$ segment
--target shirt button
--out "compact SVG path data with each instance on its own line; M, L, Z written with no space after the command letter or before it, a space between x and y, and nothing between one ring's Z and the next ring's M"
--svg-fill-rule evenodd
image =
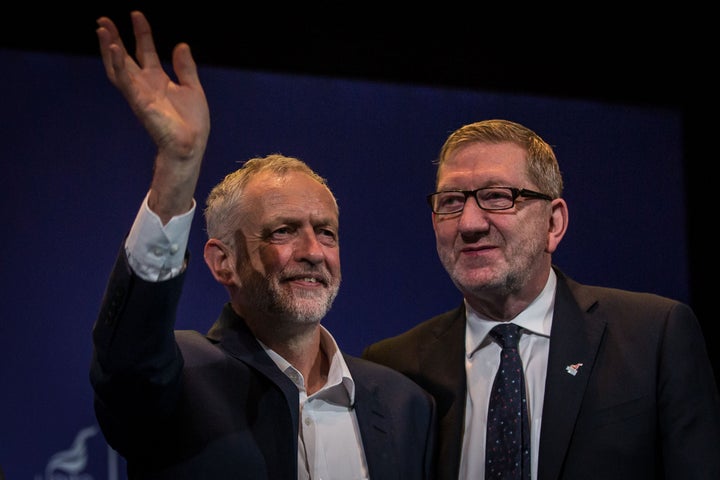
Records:
M176 244L172 244L170 248L170 252L173 254L177 253L179 249L179 246Z

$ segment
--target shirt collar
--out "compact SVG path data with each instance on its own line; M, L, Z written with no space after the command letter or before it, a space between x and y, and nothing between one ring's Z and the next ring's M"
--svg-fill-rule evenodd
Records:
M340 350L334 338L324 326L320 325L320 346L330 360L330 365L326 385L313 396L321 396L327 401L349 407L354 404L355 386L348 367ZM280 355L260 342L265 351L276 364L280 370L294 382L299 389L305 390L304 380L299 371Z
M538 296L521 312L511 321L524 329L536 334L549 337L551 329L557 279L555 272L551 269L545 286ZM487 318L476 311L465 300L466 318L466 354L469 359L480 348L484 346L489 342L487 335L493 327L501 323Z

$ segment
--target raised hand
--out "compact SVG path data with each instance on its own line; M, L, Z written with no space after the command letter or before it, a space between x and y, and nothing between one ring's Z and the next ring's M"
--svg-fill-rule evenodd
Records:
M210 120L208 104L198 74L196 64L186 43L176 44L172 56L172 66L178 82L172 80L164 70L156 50L149 23L140 11L132 11L131 16L136 46L134 59L128 52L113 21L105 16L97 20L97 33L103 62L107 76L111 82L122 94L155 143L158 149L149 201L151 207L165 222L173 215L186 211L190 208L210 130Z

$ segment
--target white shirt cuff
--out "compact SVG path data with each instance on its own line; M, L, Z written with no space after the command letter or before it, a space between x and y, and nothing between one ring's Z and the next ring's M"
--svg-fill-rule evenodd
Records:
M133 271L141 278L148 281L162 281L176 276L182 272L185 267L185 253L187 248L191 225L196 207L195 199L190 210L184 214L172 218L164 227L159 217L148 206L148 196L146 195L136 217L125 244L125 248L129 263Z

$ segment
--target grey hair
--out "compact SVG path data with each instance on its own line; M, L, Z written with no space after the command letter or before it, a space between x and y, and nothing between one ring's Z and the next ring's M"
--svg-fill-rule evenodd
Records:
M540 191L554 198L562 197L563 190L563 180L557 159L552 147L533 131L522 125L511 121L499 119L491 119L464 125L450 134L441 149L439 157L435 163L438 165L436 181L436 187L442 165L449 155L464 146L475 143L498 143L509 142L524 148L526 152L527 168L527 173L532 182L536 184Z
M329 189L326 179L318 174L300 159L276 153L247 160L241 167L225 176L223 180L212 189L207 198L204 211L206 226L206 231L209 238L216 238L229 245L234 245L233 236L239 225L244 191L249 181L260 173L267 172L282 176L290 172L300 172L306 174ZM337 203L333 194L333 198L337 209Z

